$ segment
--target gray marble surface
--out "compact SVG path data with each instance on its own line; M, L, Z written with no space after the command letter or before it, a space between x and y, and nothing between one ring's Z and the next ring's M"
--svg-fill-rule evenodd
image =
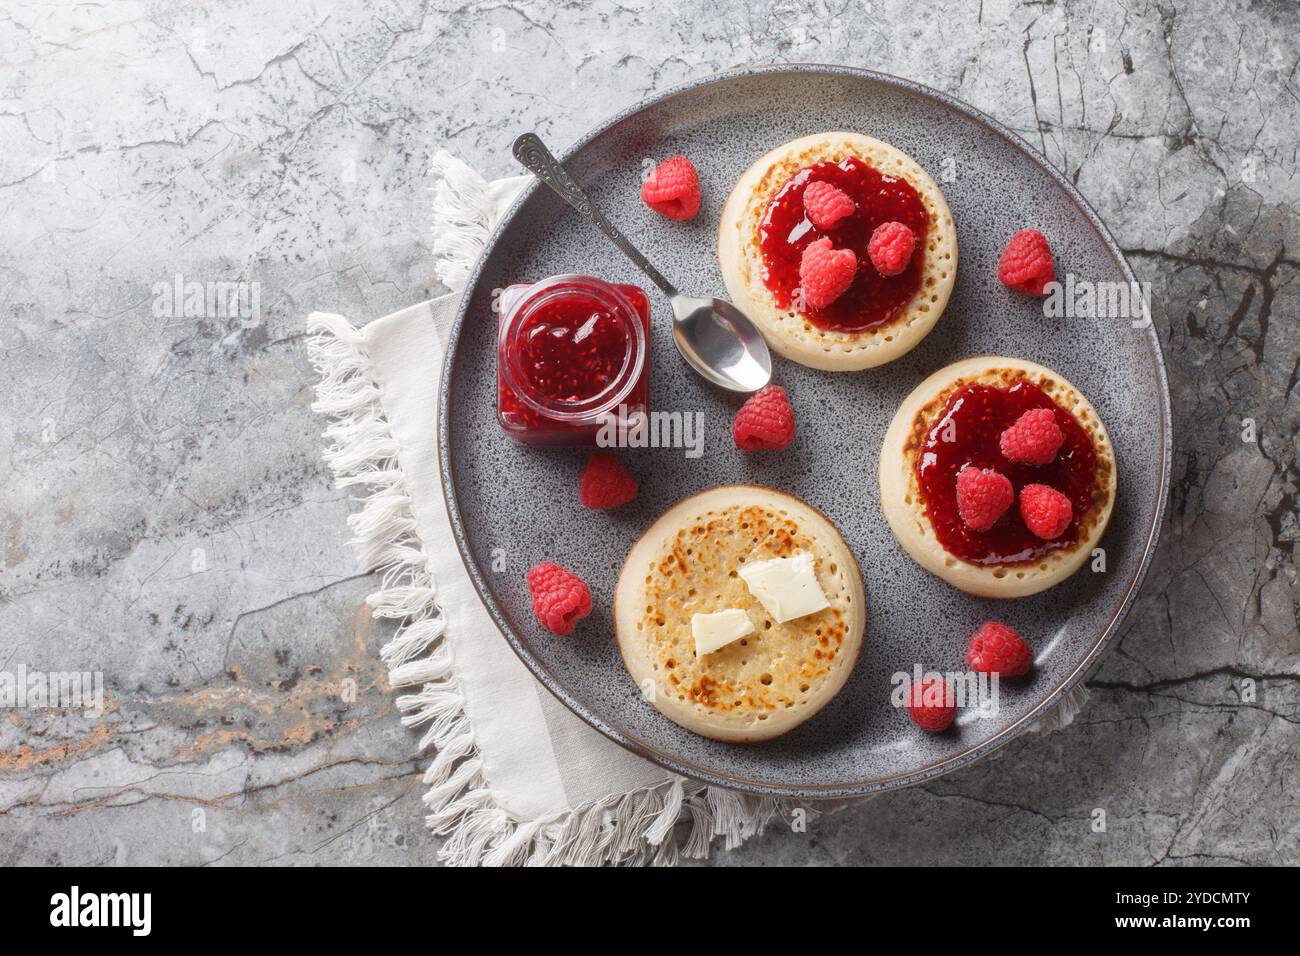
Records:
M1297 634L1300 227L1296 124L1300 95L1300 16L1294 3L853 2L331 2L128 0L99 6L57 1L0 12L0 344L4 493L0 503L0 670L102 671L106 706L99 716L30 707L0 710L0 863L431 863L437 843L423 828L414 734L401 728L376 653L388 633L362 603L376 581L355 573L344 521L352 506L323 469L301 318L315 308L371 319L441 291L431 269L427 162L443 144L491 176L514 172L507 144L524 127L562 145L628 102L735 63L807 60L862 65L927 83L991 113L1045 152L1097 208L1154 294L1155 316L1169 363L1178 441L1170 512L1158 558L1120 644L1090 684L1094 700L1070 729L1019 739L989 760L923 787L852 805L798 833L776 830L713 863L1300 863L1300 638ZM183 283L242 283L258 304L230 317L168 301L178 275Z

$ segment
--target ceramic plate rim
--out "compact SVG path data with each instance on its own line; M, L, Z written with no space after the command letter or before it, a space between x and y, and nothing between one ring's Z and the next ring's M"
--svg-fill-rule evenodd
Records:
M450 427L449 397L456 364L454 358L471 299L490 255L515 215L541 185L535 180L524 189L493 230L467 281L446 346L439 390L438 443L442 490L458 552L480 599L517 656L546 689L582 720L618 744L665 769L704 782L752 794L818 799L831 799L865 795L910 786L935 778L981 759L1020 735L1055 706L1091 671L1115 637L1146 576L1160 536L1167 503L1173 446L1171 405L1163 351L1153 323L1144 328L1159 389L1161 451L1158 496L1140 563L1109 622L1073 671L1018 720L986 740L940 760L901 773L854 782L824 785L775 783L737 778L698 766L657 749L605 721L574 696L531 653L509 623L470 550L458 505L452 449L447 439ZM637 113L704 86L749 77L787 73L849 76L885 85L934 101L997 134L1049 175L1086 217L1130 283L1137 280L1111 233L1072 183L1021 137L981 111L946 94L910 80L861 68L813 62L737 67L684 83L621 111L601 122L559 156L564 163L600 136Z

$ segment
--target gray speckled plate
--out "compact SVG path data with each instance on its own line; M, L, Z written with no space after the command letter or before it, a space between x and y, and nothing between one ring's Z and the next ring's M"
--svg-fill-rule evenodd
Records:
M849 68L803 65L732 70L666 94L611 119L568 152L565 165L628 236L681 288L697 295L725 294L714 255L717 218L733 182L754 159L777 145L810 132L847 128L890 141L915 157L940 183L958 225L960 264L951 303L933 332L910 355L876 370L833 375L776 359L775 379L790 389L800 436L784 454L747 456L734 449L728 429L738 400L705 384L681 363L670 340L668 303L654 296L652 405L704 413L705 453L692 461L679 450L649 449L619 453L641 482L638 500L611 513L587 512L576 499L583 450L537 450L514 445L495 424L494 288L576 270L645 286L629 262L548 190L536 183L516 202L484 252L457 319L443 381L439 439L451 521L466 565L492 615L523 662L568 707L607 736L673 771L745 791L806 797L843 797L918 783L975 760L1025 730L1088 673L1111 640L1142 579L1161 523L1170 461L1169 403L1162 358L1152 329L1134 329L1127 319L1045 319L1039 301L1007 291L996 281L996 264L1007 237L1029 224L1041 229L1053 245L1060 276L1127 282L1134 278L1106 230L1068 182L1008 131L962 103L909 82ZM735 481L766 484L795 493L827 513L843 532L862 566L868 599L868 632L861 657L846 687L820 714L782 738L760 745L730 745L692 735L658 714L642 698L621 664L611 624L612 590L626 552L642 530L675 501L709 487ZM957 358L999 353L1031 359L1060 371L1090 397L1109 427L1119 461L1119 500L1106 538L1107 572L1080 571L1073 579L1035 597L1002 603L966 596L919 569L897 545L881 513L875 475L883 433L900 401L925 375ZM1040 663L1030 680L1003 682L999 716L965 722L945 735L926 735L890 704L891 674L914 668L961 670L968 635L985 618L1004 619L1028 638ZM568 638L551 637L534 621L524 580L526 568L548 558L580 573L590 584L596 611ZM705 203L695 221L677 224L650 213L638 202L642 163L679 153L693 157L701 177ZM506 567L494 572L494 551Z

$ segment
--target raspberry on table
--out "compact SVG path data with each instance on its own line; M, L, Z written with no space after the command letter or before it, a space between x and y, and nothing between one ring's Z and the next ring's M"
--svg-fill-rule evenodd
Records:
M737 448L746 451L785 449L796 437L796 425L793 411L783 387L775 385L769 385L747 399L738 411L733 422L732 433Z
M833 184L820 180L815 180L804 189L803 198L804 207L808 218L818 230L828 230L856 211L856 205L849 195Z
M801 282L803 303L809 308L818 309L828 306L838 298L852 285L857 273L857 256L852 249L834 249L831 239L824 237L809 244L802 252L799 274Z
M1053 540L1061 536L1069 526L1073 518L1071 502L1068 497L1050 486L1039 484L1025 485L1020 492L1020 511L1025 524L1034 535L1045 540Z
M1041 232L1031 229L1018 231L1011 237L999 261L998 276L1000 281L1011 288L1026 294L1037 296L1043 295L1047 284L1055 280L1054 264L1050 246Z
M944 679L933 677L918 683L913 683L910 687L907 700L907 709L913 721L924 730L936 733L946 730L952 723L956 714L955 691Z
M1034 661L1032 651L1016 630L1000 622L988 621L981 625L972 636L966 658L967 663L974 671L984 673L996 673L1001 677L1013 677L1022 675L1032 668Z
M1009 427L1002 432L999 439L1000 449L1004 457L1010 461L1034 465L1044 465L1054 460L1065 439L1065 434L1058 424L1053 410L1049 408L1035 408L1025 412Z
M882 276L893 276L901 274L906 269L915 249L917 240L914 232L905 224L893 220L877 226L873 232L868 245L868 253L871 263Z
M956 497L958 510L963 522L973 531L982 532L989 530L1010 507L1014 500L1014 489L1009 479L996 470L988 468L982 469L968 465L958 475L956 481Z
M527 582L532 598L533 608L538 620L546 629L559 636L566 636L572 632L577 622L590 614L592 610L592 602L587 584L575 574L552 562L542 562L527 571Z
M587 462L580 478L579 491L580 502L585 506L594 509L611 509L631 501L636 497L638 489L637 481L613 455L603 452L593 452Z
M693 218L699 210L701 203L701 192L698 174L692 162L684 156L678 155L665 160L657 166L643 184L641 194L643 201L653 210L673 220L684 221Z

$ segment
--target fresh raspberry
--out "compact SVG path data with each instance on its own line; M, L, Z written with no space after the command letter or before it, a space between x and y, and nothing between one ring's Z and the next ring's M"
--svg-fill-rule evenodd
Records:
M582 505L594 509L610 509L629 502L636 497L638 489L637 481L614 456L602 452L594 452L590 457L580 478L579 494Z
M1028 229L1018 232L1012 236L1000 258L998 276L1002 283L1018 291L1035 296L1043 295L1047 284L1055 280L1052 252L1046 239L1038 230Z
M940 678L932 677L910 687L907 703L907 709L913 721L924 730L937 733L946 730L952 723L956 715L955 695L953 688Z
M673 220L685 221L694 217L700 208L701 192L697 171L689 159L681 155L671 157L658 165L643 184L641 194L643 201L653 210Z
M738 411L733 422L732 435L737 448L746 451L785 449L796 436L796 425L793 410L788 401L785 390L781 386L769 385L747 399Z
M967 466L958 475L956 481L956 495L958 511L965 525L973 531L981 532L989 530L1011 506L1015 497L1013 487L1009 479L994 469Z
M532 598L534 611L540 623L548 630L557 635L563 636L571 633L576 623L590 614L592 610L592 602L588 587L582 579L560 566L550 562L543 562L528 570L527 581Z
M1015 677L1026 673L1033 665L1033 652L1015 629L999 622L989 621L980 626L972 636L966 660L973 671L985 673L997 673L1001 677Z
M1050 486L1039 484L1029 484L1020 491L1020 512L1027 527L1036 536L1045 540L1054 540L1062 535L1071 522L1073 516L1071 502L1065 495Z
M819 309L828 306L847 290L856 277L857 265L857 255L850 249L835 250L829 238L824 237L809 244L803 251L799 271L804 303L808 308Z
M1009 427L1001 433L999 442L1002 455L1010 461L1034 465L1044 465L1054 460L1066 436L1057 423L1053 410L1049 408L1035 408L1025 412Z
M882 276L894 276L902 273L907 267L916 246L916 235L907 225L894 221L890 221L877 226L873 232L868 245L868 255L873 265Z
M851 197L833 184L819 180L811 183L806 187L803 196L804 209L809 219L818 230L828 230L834 227L839 221L855 212L856 206Z

